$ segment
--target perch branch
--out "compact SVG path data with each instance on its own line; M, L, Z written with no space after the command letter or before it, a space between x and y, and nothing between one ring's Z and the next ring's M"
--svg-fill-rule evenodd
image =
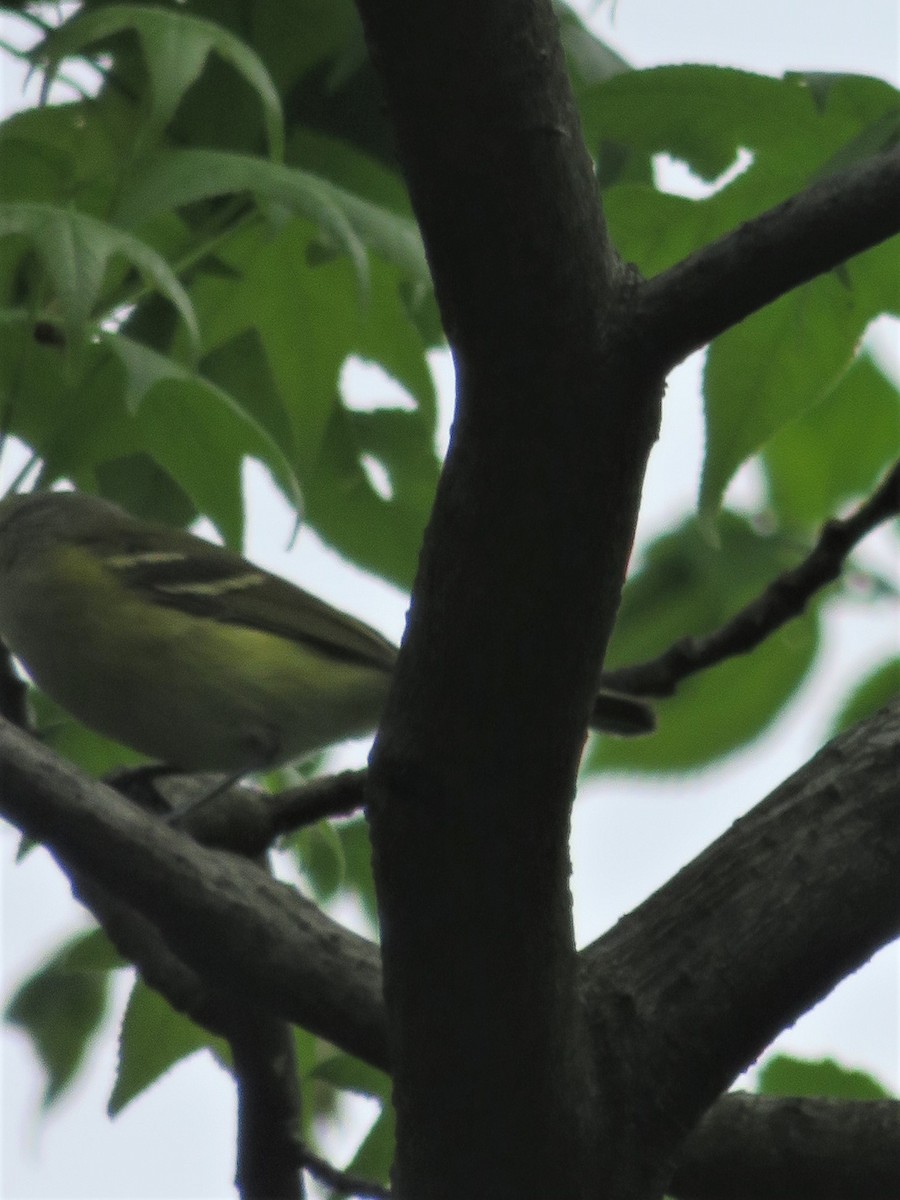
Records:
M254 863L225 851L202 848L184 834L139 811L111 789L88 778L7 722L0 721L1 811L31 837L44 843L68 874L80 871L142 913L157 929L171 951L212 986L229 988L240 978L245 1000L301 1025L384 1070L387 1059L386 1035L381 994L380 956L377 946L341 927L287 885L268 878Z

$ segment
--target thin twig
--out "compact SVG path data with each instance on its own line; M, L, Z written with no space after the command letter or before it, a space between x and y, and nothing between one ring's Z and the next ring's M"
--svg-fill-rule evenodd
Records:
M719 629L704 637L686 637L676 642L656 659L603 673L602 685L631 694L643 696L665 696L673 694L684 679L727 659L753 650L782 625L802 613L816 592L839 576L847 556L859 541L879 524L900 512L900 465L898 461L867 501L850 518L829 520L823 527L813 550L799 566L780 575L756 598Z
M317 779L295 788L288 789L268 798L269 814L271 819L273 836L293 831L323 819L353 815L363 806L367 770L362 769Z
M320 1182L346 1196L355 1196L365 1200L391 1200L392 1192L389 1188L338 1169L304 1146L300 1152L302 1167Z

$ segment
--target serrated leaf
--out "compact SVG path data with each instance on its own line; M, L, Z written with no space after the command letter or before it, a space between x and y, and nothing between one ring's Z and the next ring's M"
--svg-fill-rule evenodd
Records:
M279 160L283 155L284 137L280 98L264 63L246 43L221 26L179 10L114 4L106 7L83 10L50 34L34 53L36 59L45 63L44 99L63 59L81 53L93 44L124 32L134 32L140 41L151 83L151 115L153 126L159 132L170 122L185 93L198 78L210 53L214 51L244 77L261 99L271 156Z
M254 457L266 465L293 504L301 507L302 497L295 472L278 445L233 398L216 385L153 350L118 334L104 337L109 349L122 361L128 376L127 397L148 449L193 500L198 510L207 513L231 545L241 545L243 526L243 506L240 473L244 457ZM230 477L231 487L223 487L223 477Z
M420 283L430 286L430 277L421 238L413 220L375 204L309 172L272 163L252 156L209 150L164 150L149 160L129 182L116 209L115 218L126 226L136 226L157 213L219 195L248 193L269 204L279 205L316 223L351 258L362 289L368 291L367 248L396 265Z
M605 182L604 205L612 236L622 255L652 276L690 253L801 190L814 179L835 169L836 157L880 120L889 120L898 108L898 92L882 80L843 75L832 87L825 110L819 108L804 81L795 77L782 80L710 66L676 66L629 72L587 91L579 100L589 146L597 151L612 145L620 162L610 175L601 152L599 168ZM705 200L688 200L636 185L651 179L654 156L664 153L686 164L699 180L714 184L743 151L752 157L743 171Z
M831 1058L816 1060L802 1060L778 1053L770 1059L760 1068L757 1080L757 1093L768 1095L820 1097L854 1100L869 1100L891 1098L891 1093L870 1074L843 1066Z
M0 237L12 234L22 235L28 239L54 286L55 294L70 341L76 344L83 340L112 259L120 255L137 269L149 285L159 289L178 310L186 327L194 354L199 348L199 331L191 300L165 260L144 242L113 226L77 211L44 204L1 204L0 209Z
M879 266L889 275L894 254L889 248L880 248L846 264L846 282L833 271L786 295L719 337L709 349L704 374L704 393L707 441L700 495L700 512L707 522L715 516L726 487L737 468L777 432L825 398L852 363L867 325L881 312L885 297L880 295Z
M15 991L5 1010L5 1021L19 1028L28 1036L47 1077L41 1106L46 1110L60 1098L75 1079L86 1058L91 1042L99 1029L108 1009L110 994L110 971L120 965L120 961L99 930L78 935L56 952Z
M112 1117L118 1113L177 1063L201 1049L209 1049L227 1062L229 1055L227 1043L209 1033L172 1008L158 993L137 979L130 995L120 1032L117 1076L107 1109Z
M869 492L883 469L894 459L900 439L900 391L880 370L868 353L857 357L824 400L778 431L763 448L762 459L769 483L770 500L780 520L789 524L816 525L831 517L844 501Z
M732 164L741 147L753 154L757 212L796 191L850 141L882 116L898 110L898 92L889 83L863 76L832 76L826 100L796 73L779 79L744 71L705 65L675 65L625 72L584 92L579 102L590 145L598 145L601 138L613 138L648 158L663 152L687 164L694 174L711 183Z
M371 262L372 304L361 310L349 264L340 260L312 268L307 255L314 233L308 223L297 217L274 237L262 236L259 231L246 231L222 253L242 276L237 283L206 277L196 282L195 297L209 344L214 348L242 337L250 327L256 329L268 365L261 386L273 392L264 405L270 413L282 408L290 422L295 466L304 486L305 518L328 543L353 560L406 587L412 579L428 509L421 504L424 487L406 486L391 502L373 487L360 460L370 449L359 440L362 423L340 401L341 371L348 354L379 363L408 393L418 410L404 415L404 438L418 447L413 474L421 479L438 468L433 443L437 411L433 381L421 336L409 317L400 289L402 280L398 269L374 257ZM278 302L281 295L291 295L290 305Z

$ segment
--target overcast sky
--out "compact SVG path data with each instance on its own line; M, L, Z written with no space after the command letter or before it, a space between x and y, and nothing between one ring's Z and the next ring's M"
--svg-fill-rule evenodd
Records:
M188 1061L110 1124L103 1117L115 1066L115 1044L100 1047L87 1077L40 1128L35 1114L42 1084L27 1044L14 1032L2 1033L2 1194L13 1200L94 1198L191 1199L232 1194L234 1118L232 1089L224 1075L203 1055ZM573 847L576 928L581 943L595 936L646 895L806 759L819 743L835 689L860 675L896 641L896 620L886 609L861 619L839 613L832 622L835 634L803 704L752 749L689 781L640 785L607 780L584 789L575 808ZM712 62L775 74L791 69L861 72L898 81L897 9L894 0L759 0L722 4L720 0L618 0L611 17L608 5L580 4L601 34L637 66L666 62ZM882 953L777 1042L802 1057L829 1054L873 1072L896 1091L900 1086L897 1039L898 957L896 950ZM405 599L377 582L361 580L305 533L290 555L283 550L290 536L290 518L253 475L249 551L256 559L400 637ZM67 935L85 923L58 869L39 851L20 868L11 866L17 839L5 828L1 837L3 994ZM651 462L641 527L647 534L674 523L694 502L702 448L698 358L674 373L667 390L663 434ZM13 105L20 85L14 72L0 64L3 97ZM732 499L753 495L754 477L751 469L732 488ZM896 351L896 326L882 327L880 346L889 355ZM452 387L448 362L437 358L436 371L446 396ZM120 1003L128 991L124 979L118 989Z

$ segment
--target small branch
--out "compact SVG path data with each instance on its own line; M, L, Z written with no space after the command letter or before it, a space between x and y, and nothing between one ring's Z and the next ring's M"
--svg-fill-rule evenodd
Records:
M643 285L635 301L636 335L667 371L723 332L791 290L900 232L900 148L877 155L846 171L819 180L798 195L739 227Z
M288 789L268 798L268 805L271 816L273 836L291 832L324 819L351 816L363 807L365 786L368 774L367 770L361 769L313 780L296 788Z
M893 1200L900 1195L900 1102L894 1100L862 1101L771 1097L732 1093L715 1104L686 1143L667 1193L678 1200L836 1200L860 1197L870 1200Z
M199 846L186 835L145 814L106 786L89 778L7 722L0 720L0 811L28 835L45 844L69 876L77 870L137 910L156 927L170 950L210 986L228 989L239 978L244 1002L257 1005L336 1043L349 1052L384 1069L388 1058L378 947L343 928L289 886L267 877L256 865L236 855Z
M603 673L602 684L635 695L665 696L673 694L684 679L730 658L753 650L776 630L803 611L816 592L839 576L847 556L859 541L880 523L900 512L900 467L897 463L869 499L849 518L832 520L823 525L815 548L800 565L782 574L760 595L721 628L704 637L688 637L678 641L656 659Z
M301 1127L301 1096L298 1081L294 1037L291 1025L260 1013L245 1011L245 1018L229 1033L238 1097L238 1147L236 1182L241 1200L303 1200L305 1189L297 1163L296 1140Z
M299 1154L302 1167L321 1183L342 1195L359 1197L363 1200L391 1200L393 1193L388 1188L336 1168L304 1146Z
M297 1086L293 1036L290 1025L233 998L242 990L213 988L173 952L152 922L84 874L72 872L73 891L96 918L119 951L137 966L142 978L180 1012L215 1035L227 1039L232 1049L239 1110L237 1183L242 1200L265 1200L276 1195L281 1200L303 1200L294 1147L300 1124L300 1094Z
M174 824L201 845L228 850L250 857L264 853L280 836L325 819L352 815L364 806L367 770L349 771L317 779L274 795L236 783L207 802L191 809L192 803L207 794L215 786L216 777L205 775L189 775L149 772L144 768L129 768L108 776L106 780L146 811L172 813L185 809L185 816L178 815Z

